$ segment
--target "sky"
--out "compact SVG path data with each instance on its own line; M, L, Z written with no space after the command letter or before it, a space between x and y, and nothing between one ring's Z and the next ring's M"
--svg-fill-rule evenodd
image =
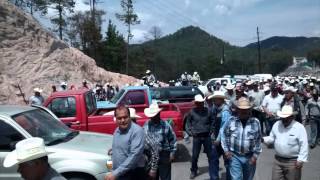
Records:
M132 31L133 37L131 43L141 43L147 40L145 36L152 26L159 26L164 36L175 32L181 28L192 25L197 26L209 33L233 45L244 46L250 43L257 41L257 27L259 27L260 35L260 39L265 39L274 36L295 36L320 37L320 0L133 0L134 4L134 10L137 14L141 23L132 27ZM106 11L106 15L104 16L105 22L102 27L103 35L106 30L108 20L111 19L121 33L126 37L127 28L124 24L115 18L115 14L123 12L120 5L120 0L100 0L97 8ZM76 4L75 11L80 11L89 10L89 6L82 2L85 0L76 0ZM53 12L49 12L48 17Z

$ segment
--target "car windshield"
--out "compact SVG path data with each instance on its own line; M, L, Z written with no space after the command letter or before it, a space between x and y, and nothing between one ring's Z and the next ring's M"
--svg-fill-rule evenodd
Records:
M66 140L67 139L71 139L68 137L73 137L78 133L75 133L71 130L65 125L61 122L57 120L47 112L43 110L39 109L28 111L16 115L12 117L15 121L17 123L31 135L30 136L43 138L46 144L47 145L51 145L59 143L57 142L62 142Z
M111 103L116 104L123 94L124 94L125 90L123 89L119 91L110 101Z
M207 81L203 81L202 84L203 86L207 86L205 85L207 84L209 80L205 80Z

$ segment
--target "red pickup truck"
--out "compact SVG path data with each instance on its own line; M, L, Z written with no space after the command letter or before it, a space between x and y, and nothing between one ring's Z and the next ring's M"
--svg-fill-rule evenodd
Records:
M113 116L109 115L103 115L106 113L114 110L118 105L123 104L136 109L137 113L141 118L137 119L137 123L142 126L148 119L144 114L144 109L148 107L152 101L149 88L145 87L127 87L122 90L109 102L96 102L93 92L88 90L63 91L54 93L45 101L44 106L50 109L55 115L72 128L78 130L90 131L111 134L113 134L116 127ZM163 109L160 115L163 120L170 120L177 137L181 138L183 135L183 115L177 105L173 103L164 103L158 105Z

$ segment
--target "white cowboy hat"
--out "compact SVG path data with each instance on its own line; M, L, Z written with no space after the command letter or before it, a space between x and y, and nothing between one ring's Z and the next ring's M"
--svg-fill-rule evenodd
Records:
M155 116L159 113L160 113L162 109L160 108L159 107L157 103L152 103L149 108L145 108L144 110L144 114L148 117L151 118Z
M44 142L45 141L41 138L36 137L32 138L28 138L21 141L16 144L16 149L8 154L7 155L3 163L3 166L7 168L11 167L15 165L40 158L46 156L51 153L47 151L46 150Z
M150 70L147 70L146 73L147 74L151 72Z
M197 102L204 102L205 100L202 96L201 94L196 94L198 95L195 95L194 101Z
M33 91L36 92L42 93L44 91L40 88L34 88Z
M221 98L225 99L226 98L224 92L220 91L214 91L213 95L211 95L207 98L210 99L217 98Z
M277 111L277 116L279 116L281 118L286 118L296 114L294 112L292 106L288 105L286 105L282 107L281 111Z
M264 86L263 90L264 92L269 91L270 91L270 87L268 86Z
M233 90L235 87L235 85L233 85L229 83L228 83L226 87L224 87L228 90Z
M302 82L303 84L307 84L308 82L305 78Z
M252 104L250 102L248 98L242 97L241 98L237 100L236 105L238 109L248 109L252 108Z
M284 91L290 91L294 93L297 92L297 88L296 90L293 86L289 86L285 88Z
M65 82L61 82L60 86L64 86L62 85L67 86L67 83Z
M130 114L130 118L140 118L142 117L136 114L136 110L133 108L129 108ZM105 113L102 115L106 115L115 116L114 115L114 111L110 111L110 112ZM114 116L114 118L114 122L116 120Z

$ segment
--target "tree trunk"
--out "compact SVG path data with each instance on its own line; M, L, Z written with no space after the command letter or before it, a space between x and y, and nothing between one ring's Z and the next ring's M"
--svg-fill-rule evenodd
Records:
M60 1L58 5L59 17L59 37L61 41L63 37L62 38L63 34L62 36L63 27L63 23L62 10L62 6Z

